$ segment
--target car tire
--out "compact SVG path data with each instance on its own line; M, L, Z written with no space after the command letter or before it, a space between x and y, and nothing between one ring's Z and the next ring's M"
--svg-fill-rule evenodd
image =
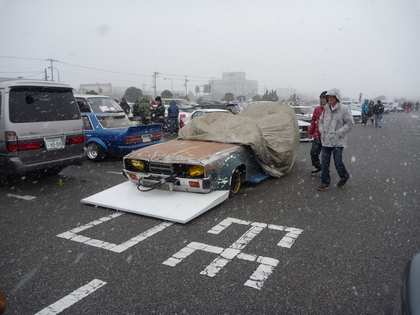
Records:
M102 160L105 156L106 153L102 146L95 142L91 142L87 144L87 157L91 160L96 162Z
M241 187L242 183L242 174L239 168L236 168L232 174L230 183L230 187L229 196L232 197L236 195L239 191Z

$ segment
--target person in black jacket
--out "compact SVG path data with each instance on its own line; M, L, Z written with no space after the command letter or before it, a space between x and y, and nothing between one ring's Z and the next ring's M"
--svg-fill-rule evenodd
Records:
M120 106L124 111L127 116L130 114L130 106L127 102L126 98L123 97L121 100L120 104L119 104Z
M381 100L377 100L377 102L374 106L373 111L374 115L375 127L377 127L381 128L382 126L382 118L384 111L384 106L381 102Z
M165 110L165 108L163 104L160 96L157 96L155 99L157 106L155 110L154 109L154 114L156 122L164 124Z

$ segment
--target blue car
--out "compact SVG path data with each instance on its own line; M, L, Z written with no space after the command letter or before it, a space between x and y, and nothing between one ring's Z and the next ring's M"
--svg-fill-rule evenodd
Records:
M135 123L129 120L125 114L117 113L82 113L83 122L86 136L86 144L87 156L90 160L97 161L101 160L106 156L123 156L128 154L133 151L143 147L158 143L163 141L162 124L157 124L143 125Z

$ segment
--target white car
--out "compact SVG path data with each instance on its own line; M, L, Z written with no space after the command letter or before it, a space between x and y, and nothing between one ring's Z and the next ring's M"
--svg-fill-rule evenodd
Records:
M311 139L309 139L308 136L308 131L309 127L311 124L305 121L298 119L299 130L300 134L300 142L309 142L313 140Z
M353 118L353 119L355 123L359 123L361 122L361 118L362 114L361 112L360 105L346 105L351 111Z
M220 109L198 109L200 110L196 110L190 114L188 113L180 113L180 128L181 128L193 119L193 118L201 116L209 113L220 112L228 114L232 114L232 112L228 110Z
M314 111L314 108L310 106L300 106L302 105L297 106L293 105L295 106L290 106L294 109L296 116L299 121L302 121L310 123L312 118L312 115Z

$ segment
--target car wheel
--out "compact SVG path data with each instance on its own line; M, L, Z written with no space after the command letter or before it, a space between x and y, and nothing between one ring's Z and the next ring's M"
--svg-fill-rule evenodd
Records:
M242 174L239 168L236 168L233 173L231 177L230 190L229 196L231 197L235 195L239 192L242 182Z
M90 142L87 146L87 156L90 160L94 161L98 161L102 160L105 156L105 151L102 146L95 142Z

